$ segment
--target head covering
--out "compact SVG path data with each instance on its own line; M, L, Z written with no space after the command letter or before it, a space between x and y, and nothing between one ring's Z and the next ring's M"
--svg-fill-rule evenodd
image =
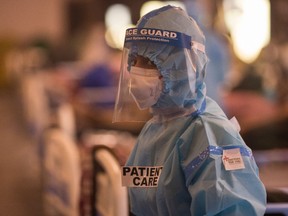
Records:
M148 13L139 20L135 28L127 29L124 46L118 92L114 111L113 122L122 121L138 121L141 114L135 114L134 110L135 102L131 99L130 78L130 71L135 62L135 57L140 56L147 58L155 64L162 77L163 84L162 91L158 100L151 108L154 120L164 121L181 116L193 115L197 115L201 113L205 110L205 104L206 88L204 83L205 69L208 60L205 51L205 37L195 21L181 8L168 5ZM134 114L134 119L131 114Z
M205 50L201 49L204 45L205 37L195 21L190 17L189 17L185 11L180 8L168 5L159 9L152 11L141 18L137 24L137 28L146 28L180 32L190 36L194 44L192 44L192 49L184 49L180 47L171 46L159 43L143 42L132 45L128 60L128 67L131 66L133 60L138 55L148 58L155 63L163 78L164 85L162 93L157 103L152 106L153 114L166 118L170 118L193 113L198 114L202 112L205 108L204 100L206 93L206 88L203 80L205 73L205 68L207 61ZM187 62L186 55L189 55L192 62Z

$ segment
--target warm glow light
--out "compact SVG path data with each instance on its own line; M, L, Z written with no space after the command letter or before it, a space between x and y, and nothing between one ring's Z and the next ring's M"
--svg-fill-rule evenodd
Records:
M258 56L262 48L269 43L270 39L270 4L268 0L224 0L223 5L225 22L231 34L234 50L236 55L243 61L249 63L253 62Z
M125 36L125 30L130 27L132 26L131 15L131 13L128 7L122 4L114 4L109 7L106 12L105 17L106 33L105 37L108 44L110 47L121 49L123 45L123 43Z
M122 49L125 37L125 32L127 28L131 28L135 26L131 24L129 25L123 26L116 28L118 27L112 28L107 28L106 32L105 37L107 43L110 47L118 49Z

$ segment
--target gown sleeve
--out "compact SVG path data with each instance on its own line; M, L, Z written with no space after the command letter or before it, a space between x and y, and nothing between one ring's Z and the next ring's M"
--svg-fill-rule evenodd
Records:
M186 181L186 185L191 196L191 204L190 209L191 215L197 215L246 216L248 215L263 216L266 208L266 193L265 188L258 175L258 168L253 157L252 152L242 139L239 134L229 127L217 124L204 124L200 122L193 127L192 133L190 130L190 135L185 137L185 134L181 137L182 141L180 148L181 161ZM238 149L241 155L243 162L245 168L230 170L226 170L222 160L224 149Z
M222 160L222 155L213 155L210 152L209 155L200 166L197 171L187 184L189 192L192 198L191 207L191 215L215 215L219 214L222 216L235 215L239 216L254 215L264 215L266 202L266 193L264 187L257 174L257 168L252 157L250 156L243 156L243 160L246 168L235 170L225 170Z

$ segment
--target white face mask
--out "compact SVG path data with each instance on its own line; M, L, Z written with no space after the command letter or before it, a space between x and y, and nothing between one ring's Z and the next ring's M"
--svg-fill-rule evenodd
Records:
M158 100L160 96L162 89L162 82L159 78L160 74L157 69L148 69L137 67L133 67L132 65L130 72L130 92L138 107L141 110L148 108L155 104Z

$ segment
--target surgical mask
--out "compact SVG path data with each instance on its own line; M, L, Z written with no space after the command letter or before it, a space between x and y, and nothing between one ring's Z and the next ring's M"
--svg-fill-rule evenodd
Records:
M129 85L130 92L138 107L141 110L148 108L155 104L158 100L160 96L162 89L162 82L160 78L160 74L157 69L148 69L132 66L130 70L130 87Z

